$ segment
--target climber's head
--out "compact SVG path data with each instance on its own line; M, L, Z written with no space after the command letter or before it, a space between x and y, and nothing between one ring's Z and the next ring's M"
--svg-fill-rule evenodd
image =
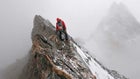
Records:
M60 21L62 20L60 18L56 18L57 22Z

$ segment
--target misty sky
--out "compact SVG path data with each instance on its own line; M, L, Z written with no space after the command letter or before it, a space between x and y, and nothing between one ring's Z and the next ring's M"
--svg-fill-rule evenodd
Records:
M0 69L1 69L10 64L14 62L18 59L24 56L24 55L28 53L28 52L31 47L31 32L33 25L33 19L36 14L42 16L46 19L48 19L55 25L56 20L54 20L58 17L62 18L66 23L68 32L70 35L76 38L86 39L95 29L97 25L100 21L101 19L106 13L111 4L115 1L116 2L122 2L128 7L131 12L136 18L139 22L140 20L140 11L139 9L140 5L140 0L0 0L0 48Z

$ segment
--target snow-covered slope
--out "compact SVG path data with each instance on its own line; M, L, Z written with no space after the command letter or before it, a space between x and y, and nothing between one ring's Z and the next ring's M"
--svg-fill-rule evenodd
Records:
M128 79L126 77L113 70L110 70L103 66L96 58L92 57L86 49L78 45L76 44L78 43L73 43L76 48L79 55L81 56L83 60L87 65L90 69L93 74L95 74L96 78L99 79Z
M79 48L75 43L74 45L76 48L79 54L82 58L84 61L88 66L92 72L94 74L95 74L97 79L116 79L114 78L105 70L101 67L99 63L98 63L92 58L93 57L89 55L88 52L82 52L85 51L80 49L82 48Z

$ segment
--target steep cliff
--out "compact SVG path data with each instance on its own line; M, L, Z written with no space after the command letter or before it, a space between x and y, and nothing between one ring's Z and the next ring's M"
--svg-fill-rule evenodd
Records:
M44 19L40 16L35 16L34 22L34 26L32 32L32 44L33 42L32 48L30 52L29 59L27 64L24 69L22 74L20 77L20 79L96 79L96 77L92 74L90 70L84 62L80 56L77 52L77 50L74 44L73 45L74 41L70 38L70 40L68 41L60 41L56 35L54 26L47 20Z
M22 73L21 74L18 79L128 79L123 76L117 73L116 71L107 69L94 58L90 55L86 49L80 46L69 36L69 41L60 41L60 40L56 34L55 32L55 28L49 21L42 18L41 16L37 15L36 15L34 19L34 26L32 32L32 44L33 44L28 56L25 58L28 59L28 62L23 69Z

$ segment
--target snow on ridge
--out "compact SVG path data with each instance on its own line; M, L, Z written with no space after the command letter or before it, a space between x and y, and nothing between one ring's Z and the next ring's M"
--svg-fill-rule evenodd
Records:
M82 58L83 60L87 65L90 69L93 74L98 78L96 79L114 79L111 75L98 64L90 55L90 59L91 58L87 64L86 58L87 59L88 59L87 55L89 54L85 55L87 54L85 53L79 48L80 47L75 44L72 44L76 47L77 51Z

